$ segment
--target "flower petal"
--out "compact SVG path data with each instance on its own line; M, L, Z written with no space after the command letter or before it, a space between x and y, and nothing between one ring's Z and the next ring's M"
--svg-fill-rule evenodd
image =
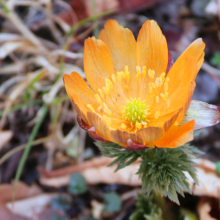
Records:
M177 122L179 124L182 122L186 112L187 112L188 109L190 105L191 101L196 85L195 81L192 81L191 84L190 90L188 96L188 98L184 106L182 111L180 113L178 117Z
M193 76L194 76L196 71L197 63L196 59L193 57L185 57L185 59L181 61L183 65L179 67L175 66L175 69L174 67L175 63L168 74L168 76L170 79L169 83L168 84L168 96L166 100L167 101L162 101L155 105L155 107L154 111L160 111L160 115L168 114L177 110L185 106L187 102L192 88L191 84L194 78ZM170 78L169 75L171 76Z
M139 33L137 41L137 65L142 66L140 67L146 66L147 70L152 68L155 72L156 76L159 76L161 73L166 72L168 63L168 49L166 40L163 34L162 33L160 28L156 22L152 20L147 20L143 25Z
M163 128L159 127L146 127L148 128L144 128L137 131L136 134L143 140L145 145L148 145L153 142L159 139L163 136L164 132Z
M155 146L159 147L160 148L175 148L181 146L190 141L193 140L193 130L195 123L195 121L193 120L181 126L174 126L169 129L164 135L163 137L158 140L154 142Z
M197 68L196 74L197 74L201 67L203 63L204 59L204 54L205 44L201 38L199 38L193 42L181 55L174 64L174 65L178 66L181 65L182 61L186 57L192 56L195 57L198 63ZM193 76L196 77L196 76L197 75Z
M205 45L202 40L203 39L197 39L186 49L173 65L168 74L167 77L169 77L169 94L176 93L177 87L178 89L181 85L182 92L184 90L184 86L188 80L188 82L194 81L199 70L203 62L204 58L204 51Z
M86 125L90 127L90 124L87 118L87 111L88 111L86 107L81 104L80 99L78 96L73 96L70 98L73 104L74 108L82 120L86 123ZM84 127L83 129L85 130ZM77 103L79 104L76 104ZM79 124L79 121L78 122Z
M96 140L104 142L112 142L108 140L107 140L97 133L94 126L92 126L87 130L90 137Z
M127 147L126 145L125 149L130 151L133 150L131 151L137 150L141 150L147 148L145 145L141 145L134 142L130 139L128 139L127 142Z
M128 65L129 69L129 71L136 73L135 69L136 67L136 41L132 32L128 29L123 27L115 20L108 20L105 25L105 29L100 32L99 39L101 39L107 45L110 50L114 66L116 72L124 70L125 66Z
M174 63L174 61L172 55L168 49L168 63L166 73L168 73L173 65Z
M158 119L152 118L148 124L149 127L161 127L163 128L165 132L175 123L180 113L182 112L183 108L180 108L180 109L171 113L160 116Z
M98 107L98 103L91 88L90 88L81 76L76 72L73 72L69 75L65 74L63 78L66 90L68 95L73 103L76 110L78 114L82 117L85 122L89 122L87 120L86 114L87 110L87 104L91 104L96 108Z
M80 116L79 114L77 117L77 121L79 125L82 129L87 131L91 126L88 125Z
M143 145L143 140L135 134L120 130L112 130L111 133L111 140L116 143L117 143L122 146L124 147L128 145L129 144L128 141L130 140L137 144L142 145Z
M89 38L85 41L84 58L84 68L86 76L87 79L92 88L97 92L98 88L101 88L106 85L105 78L110 78L111 75L115 73L109 49L105 43L100 40L95 39L95 37L91 37L93 38Z
M204 102L192 100L188 110L182 122L182 124L183 124L194 119L195 121L195 125L194 130L200 129L202 128L211 126L216 124L220 122L220 108L217 106L208 104Z
M128 65L128 70L130 73L131 78L130 80L130 84L132 84L132 87L134 91L136 88L135 80L136 70L136 41L132 32L128 29L123 27L115 20L108 20L105 24L104 28L105 29L100 32L99 39L101 39L108 47L111 53L111 55L115 71L116 72L120 71L124 71L126 65L127 67Z
M197 39L186 49L174 64L167 75L168 78L169 76L168 92L169 94L166 102L159 107L161 111L161 114L168 113L167 111L172 112L180 108L185 106L188 100L188 97L192 88L191 82L195 80L197 74L203 62L204 58L204 51L205 45L202 40L203 39ZM170 104L166 107L166 103Z
M94 112L87 112L87 116L89 121L91 124L91 125L95 127L95 131L105 139L111 141L109 137L110 137L110 131L108 123L105 121L103 117L102 117L98 114Z

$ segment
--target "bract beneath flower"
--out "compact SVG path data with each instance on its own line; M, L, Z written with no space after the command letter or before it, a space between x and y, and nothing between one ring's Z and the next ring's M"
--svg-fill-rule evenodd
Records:
M193 134L194 124L196 124L196 128L207 126L217 123L220 117L219 109L206 105L196 104L193 101L190 107L191 100L195 87L195 79L204 59L204 51L205 45L201 39L195 40L174 63L171 55L168 50L167 43L165 38L156 22L148 19L143 25L136 41L133 34L130 30L119 25L117 21L113 20L108 20L105 25L104 30L101 31L98 40L94 37L88 38L85 42L84 59L84 68L88 84L83 79L78 73L74 72L69 75L64 75L64 81L67 92L80 118L79 124L87 130L90 136L98 140L113 142L118 144L130 150L135 150L142 149L146 147L173 148L180 146L193 139ZM206 116L204 124L195 112L197 111Z

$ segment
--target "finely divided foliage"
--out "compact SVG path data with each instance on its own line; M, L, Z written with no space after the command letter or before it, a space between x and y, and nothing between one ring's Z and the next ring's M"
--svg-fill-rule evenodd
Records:
M139 159L141 163L139 169L137 173L142 181L142 186L146 191L149 195L153 190L156 194L160 194L162 196L167 196L173 201L179 204L177 193L179 193L184 197L183 190L190 193L190 189L185 172L188 172L197 185L198 181L196 175L196 168L192 166L198 165L191 160L196 158L203 153L195 148L187 145L177 148L173 149L165 148L162 149L158 148L148 148L141 150L133 151L129 151L124 149L116 144L101 142L96 142L96 144L102 152L106 157L115 158L115 159L109 166L117 164L115 172L129 165Z

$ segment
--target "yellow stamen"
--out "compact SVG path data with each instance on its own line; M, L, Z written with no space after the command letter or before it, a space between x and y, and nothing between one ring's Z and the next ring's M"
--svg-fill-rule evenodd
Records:
M117 72L117 76L120 83L121 81L121 73L119 72Z
M146 66L143 66L142 71L144 79L145 77L146 79Z
M126 74L129 73L127 64L125 67L125 72Z
M87 106L89 109L90 110L93 112L95 112L95 111L91 104L87 104Z
M154 83L151 82L147 84L152 88L156 88L156 85Z
M163 79L164 78L166 74L163 72L162 74L161 72L160 78Z
M141 72L141 67L140 66L136 66L136 70L137 74L140 74Z
M166 81L164 84L164 91L167 92L168 90L168 83Z
M102 87L103 90L106 95L109 95L110 91L105 87Z
M122 71L121 74L123 77L124 78L126 78L126 73Z
M160 96L165 100L167 99L169 93L167 92L163 93L165 94L161 93L160 92Z
M102 104L103 108L108 108L108 107L104 101Z
M165 92L163 99L166 100L168 96L168 92Z
M167 108L171 107L170 106L170 100L168 100L167 103Z
M155 83L156 86L159 87L160 79L161 78L156 78Z
M142 122L142 124L144 127L145 129L147 126L147 122Z
M111 89L113 89L113 85L111 80L107 78L105 78L106 83L106 87L110 90Z
M97 94L95 94L95 96L98 102L101 103L101 99L99 95Z
M159 103L160 99L159 101L159 96L156 96L156 103Z
M158 110L155 114L155 118L158 119L159 118L160 112Z
M142 127L142 123L137 123L135 124L136 128L141 129Z
M168 83L170 79L168 78L170 77L166 77L165 82L167 82Z
M104 113L105 111L108 115L112 115L112 113L109 109L105 108L104 109Z
M104 96L101 89L98 89L99 95L100 95L103 100L104 98Z
M124 129L126 129L127 126L123 123L122 122L121 127Z
M173 124L176 126L180 125L179 124L177 121Z
M141 70L140 66L136 66L136 81L141 74Z
M102 113L103 112L103 108L104 107L100 106L95 110L98 112Z
M107 116L103 115L103 117L108 124L111 124L111 122L109 118Z
M155 71L153 70L151 70L150 76L151 74L151 79L153 79L155 74Z
M130 81L130 73L128 69L128 66L125 66L125 77L127 81Z
M115 83L116 82L116 78L115 74L112 74L111 77L113 82Z
M163 83L161 78L156 78L155 83L157 87L160 87L162 84Z
M106 103L103 102L102 105L104 109L104 113L105 112L110 115L112 115L111 109L110 111L108 107L106 104Z

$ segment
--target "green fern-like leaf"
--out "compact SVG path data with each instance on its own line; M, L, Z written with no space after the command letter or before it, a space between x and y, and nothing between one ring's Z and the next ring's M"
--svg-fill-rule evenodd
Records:
M171 200L179 204L177 193L179 193L184 197L183 190L190 192L189 184L186 176L184 172L188 172L193 179L198 184L196 173L196 169L191 165L197 165L191 160L200 154L200 151L193 147L184 146L179 148L171 149L161 149L159 148L149 149L142 157L141 165L139 169L138 173L142 181L142 187L146 190L148 194L153 190L156 194L160 194L162 196L168 196L170 200Z
M115 172L131 164L137 160L140 156L140 151L144 151L143 150L133 151L129 151L123 148L117 144L104 142L95 142L96 145L100 150L103 154L104 156L112 158L116 158L114 161L109 164L109 166L111 166L115 164L119 164L118 165L116 169Z
M148 196L152 190L157 194L163 196L167 196L171 200L179 204L177 193L184 196L183 191L190 191L188 180L185 174L187 171L197 185L198 183L195 166L198 165L192 161L203 153L196 148L186 145L174 149L170 148L148 148L141 150L133 151L129 151L123 148L117 144L112 143L100 142L95 143L106 157L115 158L115 159L109 166L117 164L115 172L135 162L138 158L142 158L140 167L137 173L142 181L142 187L147 191Z

